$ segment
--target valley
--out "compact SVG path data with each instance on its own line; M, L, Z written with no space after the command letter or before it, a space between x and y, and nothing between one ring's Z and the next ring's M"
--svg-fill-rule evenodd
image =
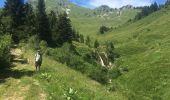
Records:
M24 23L17 23L19 20L12 19L11 14L5 16L6 12L1 11L2 15L0 22L1 23L0 30L0 62L1 66L0 77L0 99L15 100L13 99L26 100L35 100L39 99L46 100L169 100L170 96L170 39L170 2L159 6L155 3L147 7L134 7L129 4L118 9L113 9L106 5L94 8L87 8L79 6L67 0L43 0L45 6L39 2L39 8L36 7L38 0L29 0L29 2L33 7L32 12L27 14L28 17L25 18ZM34 55L38 49L43 55L43 60L41 72L36 72L34 66ZM19 61L19 62L12 61L9 59L16 59L10 57L10 51L14 44L17 45L13 51L18 50L23 54L18 55L21 60L24 59L24 62ZM31 22L36 23L35 26L26 22ZM44 19L49 21L49 23L44 23ZM101 33L101 28L107 28L102 32ZM14 39L17 39L19 43L15 43ZM48 32L48 24L50 30ZM16 28L15 24L18 25Z

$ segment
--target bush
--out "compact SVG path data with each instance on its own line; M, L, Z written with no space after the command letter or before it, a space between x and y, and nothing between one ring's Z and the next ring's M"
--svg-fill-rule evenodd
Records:
M40 48L42 53L45 53L47 49L48 45L46 41L42 40L39 45L39 49Z
M79 100L81 98L78 96L78 92L72 88L69 88L69 90L68 88L64 94L65 99L66 97L66 100Z
M79 44L74 44L75 46L71 45L73 44L65 43L61 48L57 48L53 49L51 48L47 50L46 55L51 57L55 60L64 64L65 64L71 68L81 72L85 74L91 78L103 84L104 84L108 83L109 79L115 78L119 76L119 70L111 70L111 71L106 68L102 68L100 64L99 65L97 61L98 59L98 54L94 51L89 48L89 47ZM111 47L113 48L112 45Z
M106 32L107 32L111 29L105 26L101 26L99 30L100 33L103 34Z
M11 38L11 36L7 35L3 35L5 36L0 37L0 66L1 70L3 68L5 68L10 65L10 58L11 60L10 52Z
M36 50L37 49L39 48L39 40L37 35L33 35L35 36L30 37L28 41L27 48L31 48Z
M114 79L118 78L121 74L120 70L118 68L114 68L110 70L106 68L101 68L99 65L98 68L94 69L91 70L93 70L91 74L90 75L91 78L103 84L107 84L108 83L110 79Z
M100 45L97 39L94 43L94 48L98 48Z
M108 69L99 67L98 68L93 70L93 71L90 75L91 78L103 84L107 84L110 77L108 71Z
M60 63L66 64L70 67L74 69L78 70L84 73L85 72L85 68L86 64L84 64L84 62L82 58L80 56L76 55L76 51L74 50L74 46L68 43L66 43L60 48L52 49L48 49L46 53L46 55L50 56L57 61L62 62Z

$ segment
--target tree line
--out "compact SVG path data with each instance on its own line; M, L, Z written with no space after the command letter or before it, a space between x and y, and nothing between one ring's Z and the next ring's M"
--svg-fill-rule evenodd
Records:
M76 34L73 28L72 29L71 21L68 16L65 12L59 14L52 11L50 13L46 13L46 9L44 0L38 0L37 8L35 11L32 6L32 5L28 3L24 3L24 0L6 0L5 5L0 15L0 21L1 25L0 27L3 34L10 34L14 43L18 43L22 41L27 41L29 37L36 35L38 36L39 41L44 40L42 41L46 41L49 46L59 46L63 44L65 42L70 42L74 39L75 39Z
M146 16L147 16L151 14L156 11L160 10L160 9L168 6L169 4L170 6L170 0L167 0L165 4L163 5L159 5L155 2L149 6L139 7L135 8L137 9L141 9L141 12L136 15L134 20L139 20L145 17Z
M140 13L139 13L135 16L135 20L139 20L146 16L147 16L152 13L159 10L160 9L160 5L159 7L158 4L156 2L152 4L149 6L145 6L140 8L142 9Z

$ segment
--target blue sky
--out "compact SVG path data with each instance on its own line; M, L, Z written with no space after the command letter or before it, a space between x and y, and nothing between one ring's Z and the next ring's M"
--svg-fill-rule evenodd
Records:
M4 4L4 1L6 0L0 0L0 6L1 8Z
M78 5L86 7L91 8L97 7L101 5L107 5L113 8L119 8L126 5L141 6L149 5L155 2L159 3L157 4L161 4L165 3L166 0L69 0L72 2Z
M154 2L156 1L157 3L162 4L167 0L69 0L72 2L78 5L83 6L88 8L92 8L97 7L101 5L107 5L113 8L119 8L125 5L129 5L128 4L135 6L142 6L149 5ZM0 7L3 7L5 0L0 0Z

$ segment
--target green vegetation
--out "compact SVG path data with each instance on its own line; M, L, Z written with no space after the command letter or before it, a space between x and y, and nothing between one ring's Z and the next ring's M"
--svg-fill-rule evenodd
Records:
M64 11L68 11L69 12L69 16L71 20L71 23L76 30L77 31L81 34L85 35L86 36L90 35L90 37L96 38L96 36L98 36L100 26L104 25L104 26L116 28L127 22L130 19L134 19L137 13L140 12L140 9L126 8L126 6L123 10L123 8L119 9L113 9L109 7L102 6L97 8L93 10L93 9L84 8L71 3L67 0L46 0L46 11L50 13L52 9L56 14L60 13ZM37 0L32 0L30 1L34 8L35 8L37 4Z
M65 0L54 0L59 6L58 10L50 11L56 7L52 2L53 0L45 2L42 0L37 1L31 0L33 7L29 4L25 4L20 0L7 0L7 4L0 14L0 69L0 99L6 99L45 100L87 100L91 99L98 100L169 100L170 89L169 68L170 54L169 49L170 39L170 6L168 1L165 6L161 6L159 9L156 3L149 7L144 7L138 20L132 21L140 10L126 7L122 7L120 10L112 9L107 6L102 6L93 10L79 7ZM43 64L40 72L34 72L34 54L36 49L40 49L43 54ZM74 13L67 12L68 9L64 8L67 13L63 13L62 9L66 3ZM107 27L113 27L105 34L99 34L99 28L104 32ZM10 48L14 43L19 46L16 48ZM38 5L38 9L34 10L35 4ZM100 26L107 26L103 30ZM10 49L13 56L10 55Z
M141 10L135 9L124 9L126 10L122 10L121 13L122 13L121 16L119 16L117 15L117 11L113 11L111 15L107 14L107 13L105 14L109 16L107 17L101 17L96 15L96 16L89 17L83 16L85 17L77 17L79 18L70 17L72 22L73 27L78 31L79 31L79 33L87 36L89 35L91 37L95 39L97 37L98 37L99 30L102 25L105 26L109 27L109 28L113 27L111 28L115 29L119 27L125 23L130 19L134 19L135 15Z
M1 76L0 93L0 99L12 98L19 99L30 100L35 100L39 99L44 100L57 100L55 99L63 100L67 100L68 98L73 99L73 98L86 100L87 99L105 99L110 100L114 99L119 100L126 100L126 99L118 90L114 89L113 91L109 89L111 89L115 87L110 87L104 86L97 82L88 78L88 77L84 76L83 74L71 69L67 66L64 64L59 63L52 59L46 56L43 57L43 65L41 71L42 72L35 72L34 63L32 63L32 62L34 58L34 52L26 47L22 48L23 53L23 57L30 59L29 64L25 64L15 63L15 67L14 67L10 70L5 71L1 71L0 75L6 77L2 78Z
M113 70L109 70L106 68L102 68L98 60L99 60L98 51L94 49L87 46L87 45L76 42L75 43L74 41L72 45L67 43L62 46L61 48L49 49L46 51L46 55L59 62L65 64L73 69L74 69L81 72L87 76L88 76L95 80L101 82L99 83L107 84L109 79L115 76L111 75L115 73L111 71ZM115 54L112 49L108 54L110 59L110 61L114 61L115 57Z
M114 80L118 85L119 88L129 99L134 100L168 100L170 91L169 90L169 71L169 42L170 34L169 36L170 31L168 27L170 25L169 21L170 12L169 14L170 7L168 6L169 7L163 8L159 11L152 14L134 23L129 23L125 25L106 34L98 36L98 40L105 42L105 40L110 40L114 42L116 50L122 56L117 60L116 61L116 66L123 71L120 71L123 73L119 78Z
M162 6L157 6L159 5L155 2L156 3L152 4L149 6L142 7L142 11L136 15L134 20L139 20L146 16L147 16L152 13L159 10L161 7Z
M37 28L36 26L37 30L37 33L39 37L40 40L44 40L45 41L49 44L53 43L51 42L52 40L52 36L50 30L49 24L49 20L48 20L46 12L45 1L43 0L38 0L37 11L37 16L36 14L37 18L36 17L37 21Z
M10 64L11 57L10 56L10 51L11 39L12 38L8 35L1 36L0 34L0 66L1 64L0 69L2 69L7 68Z
M109 31L111 29L105 26L101 26L99 30L100 34L104 34L104 33Z

